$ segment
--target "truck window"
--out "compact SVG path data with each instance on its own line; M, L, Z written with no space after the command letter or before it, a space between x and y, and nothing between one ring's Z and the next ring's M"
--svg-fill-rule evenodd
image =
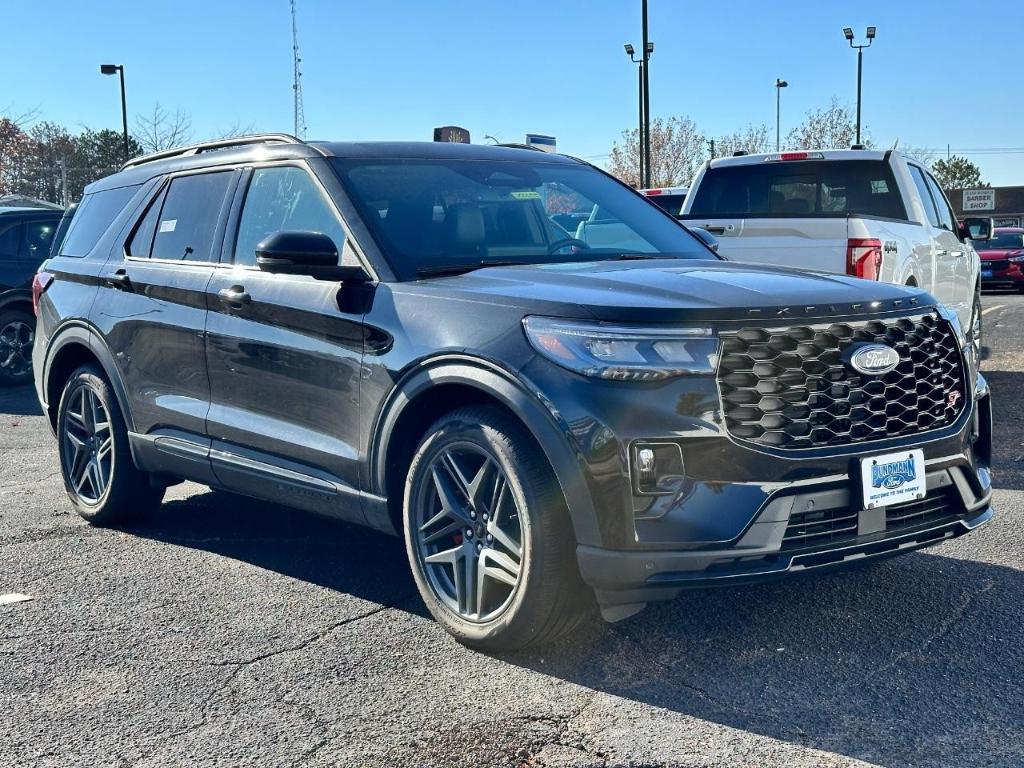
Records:
M906 220L907 214L889 164L881 160L822 160L814 161L766 162L709 168L695 191L691 190L694 200L689 216L752 218L873 216Z
M929 189L922 170L918 167L914 165L909 165L910 173L921 199L925 212L930 224L935 227L939 226L940 222L935 202Z

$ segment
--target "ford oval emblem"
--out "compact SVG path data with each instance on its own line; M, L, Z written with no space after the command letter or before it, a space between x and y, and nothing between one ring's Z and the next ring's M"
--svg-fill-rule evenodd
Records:
M849 350L847 362L851 368L862 374L872 376L882 375L895 369L900 363L899 353L891 347L881 344L865 344L854 347Z

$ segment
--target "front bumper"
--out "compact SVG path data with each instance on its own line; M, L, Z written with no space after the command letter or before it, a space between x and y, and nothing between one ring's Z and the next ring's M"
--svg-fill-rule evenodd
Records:
M613 547L581 543L576 551L583 580L592 587L607 620L627 618L653 600L672 599L686 588L760 581L806 572L827 570L901 554L965 534L991 520L991 406L986 381L979 375L974 395L974 402L955 438L942 443L948 452L926 451L928 494L925 500L870 511L861 509L855 462L847 462L848 472L764 484L720 483L713 497L694 493L674 504L672 512L659 520L635 519L637 537L633 546ZM690 535L655 546L643 546L644 526L664 525L678 532L693 529L673 523L672 515L724 520L745 517L749 522L730 540L695 541ZM834 530L819 521L837 519ZM879 453L869 446L862 446L863 454ZM905 447L915 447L910 439Z
M982 287L989 288L1003 287L1024 288L1024 272L1021 265L1012 263L1010 267L999 270L993 270L987 269L984 260L981 265L982 272L989 271L993 273L989 276L982 275L980 279Z

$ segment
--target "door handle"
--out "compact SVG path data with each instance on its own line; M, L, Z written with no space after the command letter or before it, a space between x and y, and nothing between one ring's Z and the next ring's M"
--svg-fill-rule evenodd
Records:
M235 285L228 288L221 289L217 294L222 303L232 308L239 309L251 303L251 298L250 294L246 292L243 286Z
M715 234L722 234L726 231L726 227L723 225L711 225L710 224L702 227L709 232Z
M132 290L132 283L130 278L125 269L119 269L106 277L105 282L108 286L115 289L128 291Z
M948 251L945 249L936 249L935 254L937 256L944 256L948 254Z
M950 254L955 257L960 258L964 256L965 252L962 250L953 250L955 251L950 251Z

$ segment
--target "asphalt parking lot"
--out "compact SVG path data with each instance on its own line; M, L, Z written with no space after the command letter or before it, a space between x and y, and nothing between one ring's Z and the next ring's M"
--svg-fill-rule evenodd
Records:
M32 600L0 606L0 765L67 766L261 765L460 766L742 765L747 766L1018 766L1024 763L1024 395L1024 295L987 294L985 369L995 395L996 520L973 535L862 570L768 585L693 592L612 627L595 618L568 642L534 652L494 657L457 646L429 617L414 589L399 540L193 485L173 487L159 514L143 525L122 530L89 529L70 509L57 470L56 449L29 387L0 392L0 594L24 593Z

